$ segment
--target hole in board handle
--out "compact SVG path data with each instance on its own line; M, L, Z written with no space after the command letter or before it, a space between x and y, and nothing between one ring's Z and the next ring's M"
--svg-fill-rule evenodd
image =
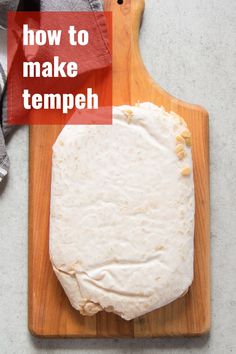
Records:
M117 2L120 6L121 5L123 4L123 0L117 0Z

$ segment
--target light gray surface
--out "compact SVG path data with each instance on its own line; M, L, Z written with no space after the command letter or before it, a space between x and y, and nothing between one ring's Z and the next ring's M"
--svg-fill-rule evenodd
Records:
M236 268L235 264L236 244L235 234L236 226L236 184L235 180L236 168L236 109L235 105L236 87L236 0L146 0L146 10L141 33L141 47L144 60L150 72L159 84L177 97L193 103L201 103L210 113L211 174L212 248L212 298L213 307L211 335L202 338L149 340L43 340L32 338L27 332L27 146L28 136L26 127L17 131L9 145L9 153L11 160L11 171L5 190L1 193L0 209L1 234L0 241L0 282L0 354L65 353L182 353L200 353L223 354L236 352L236 289L235 278Z

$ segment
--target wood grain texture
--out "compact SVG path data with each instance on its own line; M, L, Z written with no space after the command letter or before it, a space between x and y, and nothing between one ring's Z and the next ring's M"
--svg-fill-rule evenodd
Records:
M114 0L106 0L106 10L113 11L113 105L134 104L138 101L150 101L159 105L163 105L167 111L171 110L181 115L186 121L192 133L196 208L195 223L195 272L194 281L189 291L185 296L166 306L149 314L128 322L113 314L101 313L93 317L84 317L72 308L53 272L49 259L48 248L49 226L49 214L51 171L51 147L62 128L61 126L31 126L30 131L30 172L29 195L29 328L32 334L40 336L97 337L147 337L193 335L199 335L207 332L210 327L210 278L209 195L208 114L203 108L183 102L171 96L155 83L146 71L139 52L138 37L141 18L144 7L144 0L124 0L124 5L120 6Z

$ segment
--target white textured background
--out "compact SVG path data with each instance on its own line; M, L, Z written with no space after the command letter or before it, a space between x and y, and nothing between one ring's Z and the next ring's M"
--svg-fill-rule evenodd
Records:
M209 336L193 338L142 340L44 340L31 337L27 329L27 200L28 136L26 126L17 131L8 146L11 163L10 175L4 189L0 190L0 342L0 354L69 353L170 353L204 353L217 354L236 353L236 267L235 263L236 245L236 125L236 0L146 0L146 10L141 31L141 47L144 61L151 74L160 85L174 95L189 102L201 104L208 110L210 117L211 182L212 291L212 329Z

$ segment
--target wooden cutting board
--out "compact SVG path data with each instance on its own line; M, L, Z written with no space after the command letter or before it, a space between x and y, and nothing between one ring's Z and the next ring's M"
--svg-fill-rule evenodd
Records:
M195 225L195 272L194 281L187 295L160 309L132 321L128 322L113 314L100 313L94 317L84 317L71 307L62 289L53 272L49 259L48 249L49 225L50 186L51 176L51 148L62 127L58 126L31 126L30 131L30 157L29 208L29 328L32 334L41 336L96 337L147 337L193 335L199 335L208 331L210 327L210 249L209 226L209 193L208 114L203 108L183 102L171 96L156 84L148 74L141 59L138 43L138 36L141 19L144 8L144 0L124 0L123 5L118 5L116 0L106 0L106 10L113 11L113 105L134 104L138 101L150 101L159 105L163 105L167 111L173 111L184 117L192 133L196 206Z

